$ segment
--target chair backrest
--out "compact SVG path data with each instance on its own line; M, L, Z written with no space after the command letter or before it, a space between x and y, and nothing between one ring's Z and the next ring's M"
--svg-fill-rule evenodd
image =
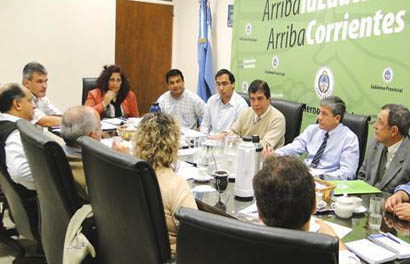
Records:
M179 227L177 237L177 259L176 263L180 264L193 263L199 264L206 263L234 263L238 264L247 263L329 263L338 263L338 256L339 242L338 238L322 234L257 225L240 221L187 208L181 208L175 213L176 217L179 221Z
M303 112L306 106L305 104L297 102L280 99L272 99L270 104L281 112L284 116L286 120L285 144L285 145L291 143L295 137L296 137L300 134L301 126L302 122Z
M97 141L89 137L82 137L78 140L82 147L83 164L97 231L98 243L97 262L102 264L109 263L163 263L171 259L169 239L165 219L165 215L159 187L155 172L149 164L130 155L120 153L109 148Z
M350 114L346 113L344 116L342 123L346 126L348 127L357 135L359 143L360 156L359 160L358 169L359 170L365 156L367 142L368 136L368 128L370 120L370 116L361 115L355 114Z
M83 106L87 98L88 94L89 91L92 90L97 87L97 78L82 78L83 89L82 92L82 99L81 103Z
M63 254L64 240L67 227L70 220L75 211L81 206L80 200L75 186L71 169L64 152L62 148L57 142L45 135L36 127L26 120L18 120L17 125L20 132L22 142L35 184L38 196L40 206L41 222L41 237L43 246L48 264L60 264L63 260Z
M250 99L247 93L238 93L244 100L245 98L246 103L247 101L248 106L251 106L250 101Z
M26 206L35 205L36 204L35 197L31 198L34 199L29 203L25 202L22 196L20 195L17 184L10 178L9 174L2 169L0 169L0 182L1 188L5 196L12 215L13 217L13 221L15 224L19 234L30 240L39 240L38 228L37 223L38 223L37 219L30 219L30 213L26 210L36 210L36 208L26 208Z

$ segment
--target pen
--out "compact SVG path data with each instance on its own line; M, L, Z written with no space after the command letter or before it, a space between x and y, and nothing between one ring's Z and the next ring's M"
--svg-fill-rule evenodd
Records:
M389 233L383 233L386 237L390 239L396 243L401 244L400 241L399 241L395 238Z

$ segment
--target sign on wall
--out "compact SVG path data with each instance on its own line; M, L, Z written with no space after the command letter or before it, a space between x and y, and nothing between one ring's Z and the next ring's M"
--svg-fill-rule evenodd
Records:
M261 79L268 82L273 98L282 98L306 103L307 107L304 116L303 127L315 122L318 111L318 104L321 98L331 95L340 96L346 103L348 112L371 115L374 120L382 105L389 103L400 103L409 107L410 103L409 87L410 83L410 36L409 13L410 1L406 0L388 1L384 0L235 0L231 68L236 78L236 90L246 92L249 85L254 79Z

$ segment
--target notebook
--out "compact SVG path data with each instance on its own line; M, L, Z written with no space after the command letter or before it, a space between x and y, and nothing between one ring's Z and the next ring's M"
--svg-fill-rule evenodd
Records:
M390 261L397 259L401 259L410 258L410 244L389 233L382 233L376 234L369 235L367 239L364 239L346 243L346 247L347 247L353 252L361 258L369 263L382 263Z

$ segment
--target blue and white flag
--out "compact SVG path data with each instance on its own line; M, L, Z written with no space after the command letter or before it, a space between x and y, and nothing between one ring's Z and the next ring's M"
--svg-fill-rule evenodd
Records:
M206 103L210 96L214 94L215 89L213 63L211 46L208 39L208 29L211 30L212 19L211 16L211 11L207 0L200 0L199 23L198 51L199 74L198 83L198 94Z

